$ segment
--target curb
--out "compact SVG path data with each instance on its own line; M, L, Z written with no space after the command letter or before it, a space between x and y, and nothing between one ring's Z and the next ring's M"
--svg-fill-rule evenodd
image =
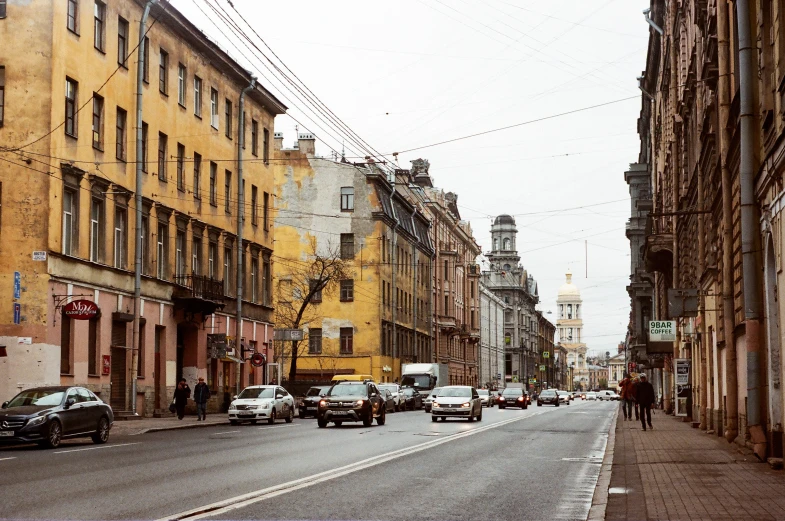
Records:
M614 454L616 424L618 419L619 408L617 407L611 424L607 441L605 454L602 461L601 468L588 516L586 521L605 521L606 513Z
M230 425L229 420L223 422L199 423L160 427L151 427L134 432L130 432L126 434L116 434L119 435L126 435L131 436L140 435L148 433L176 430L200 428L214 426L219 426Z

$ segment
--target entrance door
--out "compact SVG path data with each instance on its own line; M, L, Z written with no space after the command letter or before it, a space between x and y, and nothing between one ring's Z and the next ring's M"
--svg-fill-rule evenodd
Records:
M127 328L127 323L120 321L112 321L112 328L111 369L111 389L110 404L113 410L118 411L122 411L126 410L127 362L126 358L127 352L126 346Z
M155 360L154 379L154 393L155 409L162 409L161 389L163 378L165 363L165 358L163 354L163 350L165 327L161 326L155 326L155 347L154 356Z

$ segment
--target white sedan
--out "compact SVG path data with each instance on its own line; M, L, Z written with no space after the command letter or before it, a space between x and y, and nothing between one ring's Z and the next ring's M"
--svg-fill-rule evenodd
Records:
M405 410L405 397L400 385L396 384L391 384L384 383L376 385L381 390L389 390L392 395L394 402L396 411L401 411Z
M589 401L593 401L597 399L597 393L595 392L590 392L586 394L586 400Z
M444 422L447 417L460 417L467 418L469 422L473 422L474 420L481 421L483 412L480 397L476 389L470 386L460 386L456 385L442 387L437 397L432 403L432 421L435 422L441 417Z
M236 425L240 422L247 421L254 425L258 421L265 420L270 424L274 423L277 418L284 418L287 423L291 423L294 417L294 399L283 387L272 385L257 385L245 388L239 395L235 396L229 407L228 414L229 420L232 425Z

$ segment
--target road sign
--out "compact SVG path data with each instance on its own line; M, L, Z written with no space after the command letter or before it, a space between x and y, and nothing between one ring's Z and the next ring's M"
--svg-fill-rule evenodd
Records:
M546 370L546 366L544 365L540 365L539 368L540 371L544 371Z
M501 373L497 373L497 380L500 380L501 378Z
M17 271L18 272L14 272L14 299L20 299L21 297L21 273Z
M529 380L529 384L535 384L537 380L535 379L537 378L530 378Z
M274 340L287 341L302 341L304 338L304 333L302 329L274 329Z
M13 312L14 324L18 324L17 325L21 323L21 305L18 303L14 303L14 310Z
M544 357L542 358L550 358L550 352L548 351L544 351L546 352L543 352L542 356Z

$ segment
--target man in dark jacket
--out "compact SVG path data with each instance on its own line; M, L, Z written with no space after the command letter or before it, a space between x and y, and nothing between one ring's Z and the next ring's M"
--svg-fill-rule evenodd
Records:
M648 382L645 373L640 374L640 381L636 387L636 400L639 406L640 418L643 430L643 431L647 431L647 422L649 429L653 428L651 421L651 407L655 400L654 390L652 384Z
M181 378L174 392L174 403L177 415L180 420L184 418L186 404L188 399L191 395L191 389L187 384L185 378Z
M194 389L194 400L196 404L197 412L197 421L206 420L206 406L207 402L210 397L210 392L209 388L205 382L203 377L200 377L198 383Z

